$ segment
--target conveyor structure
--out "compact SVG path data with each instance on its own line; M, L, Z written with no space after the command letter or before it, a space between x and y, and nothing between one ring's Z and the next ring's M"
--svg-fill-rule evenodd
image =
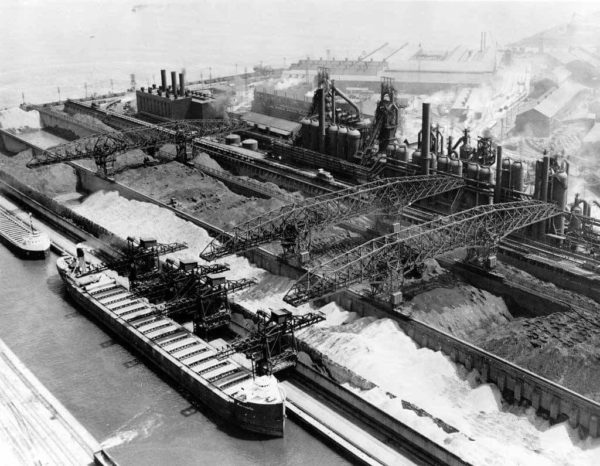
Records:
M127 248L123 253L123 257L114 261L86 266L86 270L80 272L79 276L84 276L101 272L110 269L119 272L124 272L129 273L130 280L134 281L149 273L153 273L159 266L159 257L163 255L179 251L187 248L186 243L173 243L165 244L159 243L153 238L141 238L127 237Z
M519 201L500 204L479 206L450 216L444 217L419 225L409 227L395 233L374 239L342 254L328 262L310 271L298 280L286 295L283 301L296 306L330 294L358 283L368 282L376 294L393 293L401 284L406 275L420 272L425 260L436 257L463 247L477 248L492 257L500 239L519 229L562 214L555 205L539 201Z
M253 363L253 370L258 375L272 374L295 365L297 358L297 343L295 337L295 332L326 319L321 313L309 313L301 315L293 315L288 309L273 310L269 313L259 310L254 319L257 328L249 336L235 340L219 351L217 358L224 359L236 353L244 353Z
M132 289L135 294L146 298L155 303L160 303L161 315L170 316L188 316L192 318L195 334L204 335L210 331L228 325L231 315L228 298L228 293L241 290L249 287L256 283L254 279L227 280L218 274L229 270L229 266L225 264L199 265L195 261L183 260L177 261L168 258L166 263L147 280L134 283Z
M114 175L114 164L118 154L135 149L141 149L152 156L156 154L162 145L169 143L176 145L176 159L186 163L188 159L188 147L194 139L209 136L213 136L243 129L248 127L246 123L238 119L230 118L214 120L179 120L166 123L132 128L120 131L112 131L78 139L74 141L51 148L34 157L27 165L30 168L82 159L93 158L101 174L106 177ZM192 144L192 153L194 149Z
M390 213L399 213L407 206L416 201L460 188L465 185L463 179L444 175L435 176L416 176L400 178L388 178L308 199L302 202L290 204L255 218L236 227L231 237L223 242L213 240L200 255L204 260L212 260L234 253L242 252L273 241L280 240L286 252L300 252L310 248L312 231L336 224L360 215L372 213L378 210L385 210Z

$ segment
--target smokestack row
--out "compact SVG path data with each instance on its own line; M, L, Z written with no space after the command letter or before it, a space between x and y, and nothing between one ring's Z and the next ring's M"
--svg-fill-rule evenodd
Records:
M174 95L185 96L185 76L183 72L179 73L179 88L177 85L177 74L175 71L171 71L171 88ZM162 92L166 92L168 86L167 81L167 73L165 69L160 69L161 77L161 87Z

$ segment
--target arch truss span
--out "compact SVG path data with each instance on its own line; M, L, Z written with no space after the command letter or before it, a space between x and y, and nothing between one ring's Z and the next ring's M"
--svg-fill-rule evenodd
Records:
M231 237L223 242L215 240L209 244L201 254L201 258L209 261L231 254L245 251L273 241L281 241L284 250L289 253L296 253L310 249L312 232L340 223L361 215L382 211L389 213L399 213L407 206L419 200L464 187L464 179L443 175L435 176L417 176L382 179L286 205L278 209L266 213L237 226L233 231Z
M563 213L555 205L539 201L519 201L500 204L480 206L459 213L407 228L395 233L374 239L342 254L322 265L311 270L297 281L283 299L295 306L329 295L355 284L368 283L381 293L394 291L408 274L420 271L425 261L463 247L494 249L502 238L517 230Z

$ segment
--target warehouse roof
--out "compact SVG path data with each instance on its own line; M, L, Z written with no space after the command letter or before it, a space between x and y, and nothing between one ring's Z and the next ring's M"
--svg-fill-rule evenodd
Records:
M553 118L563 109L581 92L587 88L584 86L574 83L567 82L548 95L548 97L536 106L534 109L543 115L549 118Z
M286 136L288 136L292 133L299 131L301 126L300 123L287 120L266 115L254 112L248 112L241 117L243 120L256 126L260 129L267 129L272 132Z

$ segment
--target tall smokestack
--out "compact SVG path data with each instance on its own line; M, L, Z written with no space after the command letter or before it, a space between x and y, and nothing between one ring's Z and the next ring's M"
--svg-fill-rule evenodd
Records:
M430 162L429 158L430 154L430 103L422 103L422 130L421 149L422 171L424 175L429 175L429 166Z
M501 188L503 175L502 170L502 146L497 146L496 161L496 177L494 193L494 203L500 203L502 198L501 193Z
M173 72L172 70L171 75L172 89L174 97L176 97L178 93L177 88L177 74L174 70Z
M166 71L167 70L163 69L159 72L161 72L161 88L163 92L165 92L167 88L167 82Z
M179 74L180 93L180 94L182 97L185 93L185 86L184 73L182 72L180 73Z

